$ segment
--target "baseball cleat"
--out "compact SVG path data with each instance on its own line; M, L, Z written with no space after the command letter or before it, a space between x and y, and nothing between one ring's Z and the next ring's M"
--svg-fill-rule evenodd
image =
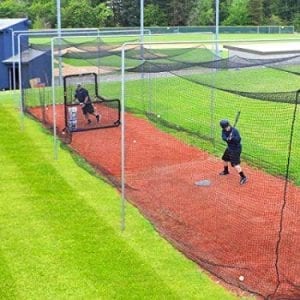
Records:
M224 171L223 169L223 171L219 173L219 175L224 176L224 175L228 175L230 173L228 171Z
M248 181L247 177L242 177L240 180L240 184L243 185L244 184Z

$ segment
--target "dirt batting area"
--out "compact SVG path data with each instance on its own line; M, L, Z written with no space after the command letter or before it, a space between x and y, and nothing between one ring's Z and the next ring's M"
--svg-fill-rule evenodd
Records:
M300 189L292 184L288 184L286 198L284 192L286 187L284 180L243 164L245 171L249 178L247 185L240 186L238 176L233 170L229 176L218 176L219 171L222 167L222 160L187 144L160 130L148 121L126 113L126 148L126 199L138 208L141 213L150 221L160 234L179 250L206 270L226 283L265 298L276 292L270 299L281 299L290 295L300 295L299 285L300 281L300 235L295 233L300 227L300 215L296 214L300 196ZM121 169L121 128L115 128L74 133L70 147L84 158L117 186L120 187ZM64 126L62 106L57 106L57 123L59 129ZM210 185L201 187L194 183L202 179L210 179ZM52 117L51 109L48 109L50 122ZM285 204L283 216L281 209ZM36 117L41 118L37 110Z

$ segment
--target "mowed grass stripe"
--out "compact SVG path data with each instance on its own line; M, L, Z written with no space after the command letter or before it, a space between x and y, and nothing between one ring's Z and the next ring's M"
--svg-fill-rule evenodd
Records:
M162 282L142 263L131 249L127 249L126 245L116 237L112 229L99 218L93 209L88 206L82 198L77 196L73 190L47 161L43 154L39 153L33 143L28 144L26 136L21 137L20 133L11 130L7 136L3 136L4 141L11 137L15 144L5 144L3 148L7 155L17 166L21 175L20 181L27 181L28 189L24 194L24 207L18 207L20 218L14 218L15 224L21 234L22 238L18 237L12 240L11 234L7 233L11 236L5 241L10 242L11 247L25 250L19 263L19 268L27 264L30 269L35 261L39 270L39 277L43 275L42 266L48 271L53 263L60 268L65 265L63 269L63 277L71 279L72 283L77 278L78 284L73 285L73 289L83 284L84 278L88 279L86 283L90 288L91 296L96 293L98 288L107 295L112 291L124 293L123 288L127 289L135 279L145 274L148 278L152 275L156 280L145 280L140 286L135 283L136 291L139 295L139 290L144 294L144 289L161 290L172 296L172 291ZM7 113L1 120L10 123L14 123ZM128 268L117 269L114 273L115 266L127 264ZM31 290L36 290L36 283L40 283L37 279L32 282ZM112 255L111 259L103 259L107 253ZM26 219L25 228L21 220L23 215ZM134 269L130 267L132 261L136 261ZM122 253L118 252L121 247L123 249ZM23 204L18 201L17 206ZM53 278L57 277L54 271ZM45 284L52 283L46 280ZM12 208L9 204L8 210ZM43 239L37 243L36 240ZM28 256L24 259L26 252ZM39 162L38 167L35 162ZM85 276L89 274L94 276Z
M119 229L119 197L115 190L97 178L77 166L68 152L60 149L58 161L53 161L51 137L43 133L39 126L30 120L26 120L26 132L20 132L17 113L1 103L0 137L1 141L0 160L2 166L0 191L2 196L0 203L1 210L0 283L0 298L11 299L19 298L34 299L66 298L139 299L155 298L174 299L231 299L235 297L214 284L189 261L176 251L154 231L151 225L143 220L134 208L127 206L127 231L121 233Z

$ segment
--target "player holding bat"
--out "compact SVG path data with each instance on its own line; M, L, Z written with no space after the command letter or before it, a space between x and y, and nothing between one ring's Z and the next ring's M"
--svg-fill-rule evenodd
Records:
M224 164L224 170L219 175L229 175L229 163L230 161L232 168L233 166L240 176L240 184L242 185L247 182L247 178L241 168L240 163L241 162L240 157L242 151L241 138L239 132L235 127L239 117L240 113L238 111L234 125L235 126L231 126L228 120L221 120L220 125L222 129L222 139L227 143L227 147L222 157Z

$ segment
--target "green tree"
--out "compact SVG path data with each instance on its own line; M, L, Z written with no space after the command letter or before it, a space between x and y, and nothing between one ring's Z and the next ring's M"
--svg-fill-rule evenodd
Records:
M69 4L63 8L62 9L62 27L66 28L71 27L80 28L95 27L97 22L95 9L94 9L85 1L76 0L72 0Z
M268 20L268 24L271 25L284 25L284 22L283 21L279 16L275 15L271 15L271 16Z
M287 21L290 25L292 22L298 12L299 14L300 8L300 4L299 0L283 0L278 2L279 15L282 19Z
M121 26L122 22L121 17L123 9L123 7L122 0L111 0L107 2L108 6L113 12L113 22L114 26Z
M55 25L55 17L54 6L52 2L48 2L44 3L39 1L33 1L28 11L29 13L28 15L30 19L33 23L33 28L38 29L52 27L56 26Z
M140 22L140 0L89 0L85 1L75 0L61 0L62 10L62 27L69 27L124 26L139 26ZM225 25L245 25L252 24L256 25L265 24L295 25L299 29L300 0L219 0L220 4L220 24ZM154 25L171 25L175 26L182 25L213 25L215 21L215 0L144 0L145 4L145 23L147 26ZM43 0L0 0L0 17L5 18L10 18L29 17L33 24L33 28L40 28L55 27L56 21L56 8L55 1Z
M248 3L248 0L233 0L231 5L229 8L229 14L228 16L223 23L223 25L229 25L233 26L238 25L248 25L249 23Z
M100 27L110 26L112 25L113 15L114 15L112 9L109 7L104 3L100 3L100 4L96 6L95 11L97 22L97 26Z
M103 5L108 6L109 2L110 1L104 0L90 0L86 1L88 2L90 6L95 7L99 6L101 4L105 4Z
M266 20L270 18L272 14L272 0L263 0L263 15Z
M121 25L126 26L139 26L140 22L140 5L139 7L140 1L134 0L123 0L122 3L121 9L120 11Z
M27 15L27 11L25 3L23 1L5 0L4 1L0 1L0 17L3 18L19 18L26 17Z
M166 18L168 18L168 10L169 6L168 1L162 0L145 0L145 5L151 4L159 6L160 10L165 14Z
M193 2L186 0L170 0L168 4L167 9L168 24L172 26L181 26L186 25L188 21L191 8L191 3L193 3Z
M255 25L261 25L263 20L263 0L249 0L248 6L249 18L250 23L248 24Z
M194 8L191 12L189 18L189 24L192 25L214 25L215 21L215 13L214 0L198 0Z
M145 26L163 26L167 25L167 21L165 13L160 9L159 5L155 4L147 4L144 10L144 22Z
M300 30L300 12L299 12L295 14L293 21L293 25L295 26L295 30L299 32Z
M229 15L229 8L232 2L232 0L220 0L219 3L219 20L221 24L224 20L226 20Z
M286 24L292 24L293 20L294 20L296 15L299 13L300 9L300 1L298 0L273 0L271 6L272 10L272 14L275 15L279 16L282 20L284 20Z

